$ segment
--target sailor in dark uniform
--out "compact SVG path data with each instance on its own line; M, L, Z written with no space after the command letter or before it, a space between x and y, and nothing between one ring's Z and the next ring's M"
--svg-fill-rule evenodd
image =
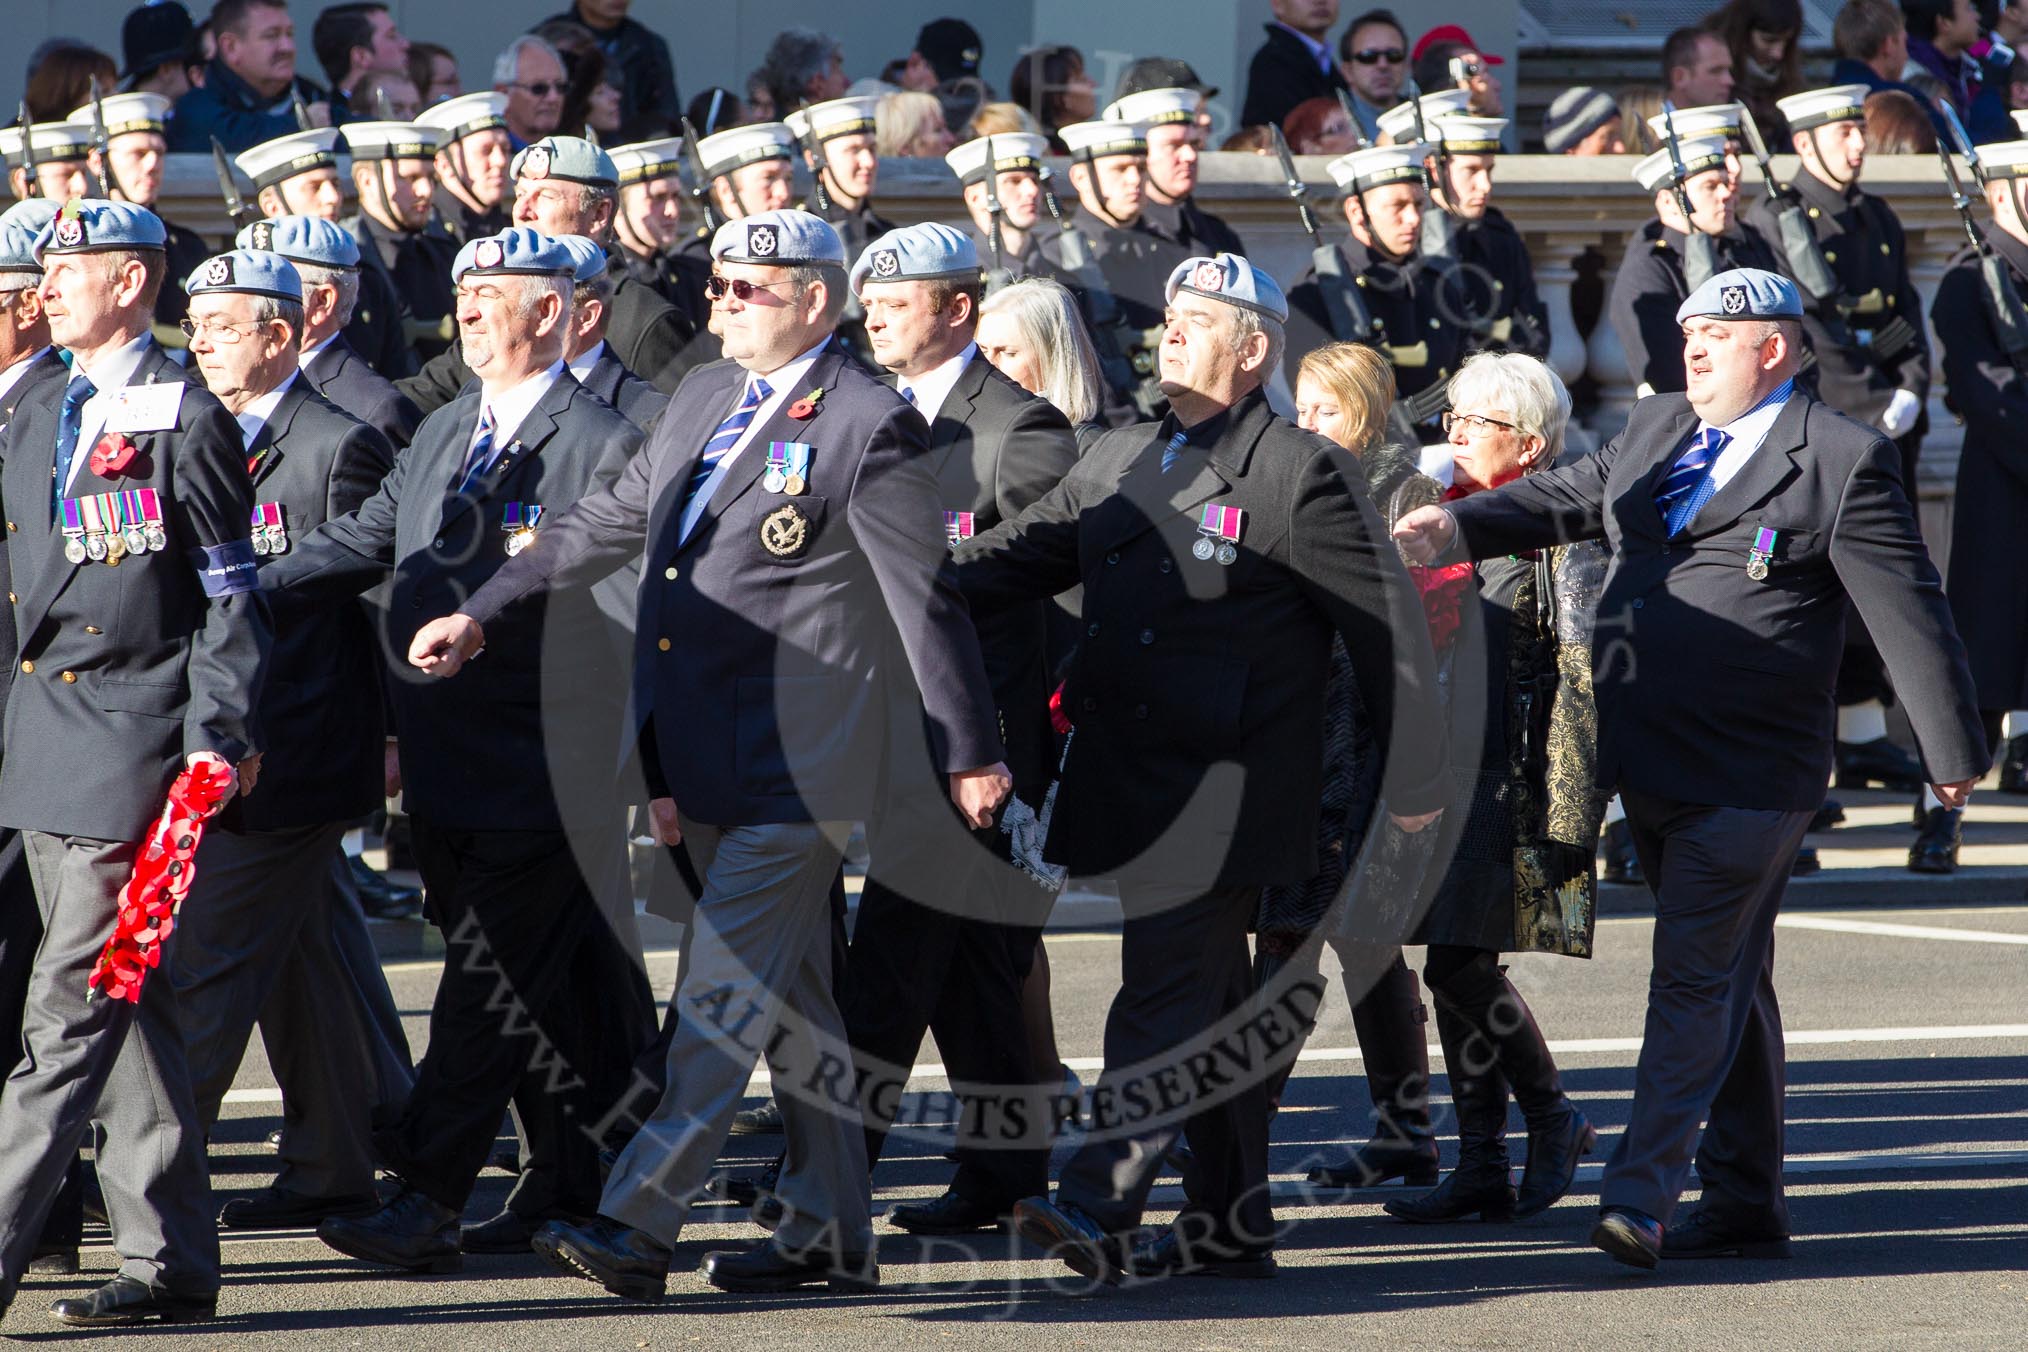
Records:
M1744 103L1734 102L1679 108L1650 116L1647 121L1653 141L1665 150L1671 128L1679 139L1715 137L1725 142L1724 160L1727 180L1736 197L1743 197L1743 161L1744 137L1743 126L1748 114Z
M1443 270L1422 256L1419 246L1422 218L1428 210L1425 143L1408 143L1353 152L1329 163L1327 170L1345 193L1343 209L1351 234L1342 246L1345 270L1372 321L1368 335L1336 334L1315 268L1289 294L1289 342L1284 366L1292 384L1302 356L1331 341L1361 341L1381 352L1393 367L1400 410L1415 436L1427 445L1439 441L1448 380L1465 356L1465 329L1457 317L1465 312L1465 299L1457 293L1454 270Z
M1715 253L1714 271L1745 267L1772 271L1777 267L1774 253L1751 226L1738 220L1733 149L1722 135L1679 136L1680 174L1674 154L1666 147L1639 161L1633 171L1636 181L1654 196L1657 216L1631 238L1611 288L1608 312L1640 394L1679 392L1685 387L1682 332L1675 318L1677 309L1703 279L1686 279L1686 251L1693 243L1685 232L1692 228L1709 239ZM1692 207L1690 220L1685 222L1675 191L1679 182Z
M951 150L944 160L962 184L962 197L973 224L972 235L983 265L1009 282L1030 275L1057 277L1056 271L1046 258L1039 243L1044 234L1055 233L1041 223L1044 195L1039 173L1049 150L1047 138L1031 133L1009 133L974 139ZM993 213L989 205L987 159L989 144L994 161L992 192L998 202L998 246L993 243Z
M433 161L437 183L447 196L436 203L437 214L447 231L460 243L504 230L510 223L511 189L509 166L514 151L504 117L508 97L493 90L456 97L427 107L414 120L439 132L439 143Z
M188 309L182 283L213 251L200 235L163 218L158 206L167 153L165 122L171 105L169 99L154 93L120 93L104 95L96 111L105 124L107 154L92 149L90 163L95 175L102 175L114 201L129 201L156 212L166 230L167 271L156 309L155 328L156 339L168 347L182 347L185 340L179 326ZM87 104L69 113L70 122L95 133L94 106Z
M1102 112L1105 119L1142 125L1146 129L1147 165L1139 227L1168 245L1171 265L1193 254L1243 251L1240 236L1221 218L1204 209L1194 198L1205 140L1204 94L1195 88L1169 87L1144 90L1123 96Z
M345 139L351 155L351 176L361 210L343 223L360 243L362 266L383 273L409 308L405 334L419 359L426 361L444 351L454 338L454 302L449 270L459 245L433 214L433 161L441 134L435 129L416 122L373 121L346 124Z
M798 155L795 133L782 121L736 127L700 138L697 144L698 160L703 166L712 206L721 222L789 207L793 196L794 162ZM713 233L703 221L698 223L696 233L683 245L685 251L708 259Z
M703 288L710 275L709 257L680 249L687 233L683 207L687 193L679 172L684 143L679 137L612 148L610 154L618 171L619 193L613 224L612 266L649 285L683 312L700 335L706 332L710 307Z
M30 186L24 150L24 132L19 125L0 128L0 156L7 163L9 186L17 199L40 197L60 205L87 192L91 128L87 125L65 122L32 124L26 136L31 141L36 172L34 186Z
M784 120L802 147L802 158L814 176L815 192L801 207L831 223L844 243L848 265L855 262L870 241L896 228L875 212L871 200L877 185L879 161L875 137L875 97L849 97L822 102L788 113ZM857 357L877 369L864 327L864 314L857 295L850 295L837 333Z

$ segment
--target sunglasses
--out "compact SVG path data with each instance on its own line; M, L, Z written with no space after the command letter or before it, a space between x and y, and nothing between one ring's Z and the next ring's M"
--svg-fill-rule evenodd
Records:
M1407 54L1404 48L1397 47L1389 48L1368 48L1352 53L1351 59L1361 65L1372 65L1384 62L1388 64L1402 64L1406 59Z
M515 82L508 87L525 90L537 99L547 98L553 93L560 95L567 93L568 83L561 81L537 81L535 82Z
M714 275L705 281L704 290L708 300L715 302L723 300L728 293L743 303L751 301L757 292L770 291L773 286L794 284L789 282L756 283L741 279L733 279Z

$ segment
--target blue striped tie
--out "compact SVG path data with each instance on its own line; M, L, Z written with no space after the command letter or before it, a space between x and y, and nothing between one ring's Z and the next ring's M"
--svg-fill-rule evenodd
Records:
M469 451L459 489L460 495L468 493L491 467L495 460L494 445L496 424L491 408L485 408L477 425L475 439Z
M1710 470L1730 439L1729 434L1718 428L1707 428L1683 453L1657 490L1655 501L1665 518L1666 534L1672 536L1684 528L1717 490Z
M83 405L98 391L89 378L80 373L72 377L68 383L61 403L53 469L52 511L57 510L56 503L63 497L70 480L75 451L80 437Z
M720 424L704 447L686 495L686 504L707 482L724 456L732 450L750 426L760 407L773 393L764 378L750 378L743 400Z
M1173 466L1180 455L1180 451L1186 441L1186 433L1178 430L1164 448L1162 462L1162 472L1166 474Z

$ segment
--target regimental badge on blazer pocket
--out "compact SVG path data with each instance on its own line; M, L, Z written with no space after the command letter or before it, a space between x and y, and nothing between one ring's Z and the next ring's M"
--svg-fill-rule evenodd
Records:
M822 527L826 505L826 499L802 495L793 497L770 496L765 501L759 516L756 539L763 558L771 564L786 565L798 563L807 556Z

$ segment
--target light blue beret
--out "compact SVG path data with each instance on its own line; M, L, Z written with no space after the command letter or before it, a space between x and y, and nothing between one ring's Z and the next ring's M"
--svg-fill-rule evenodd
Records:
M60 205L46 198L36 197L18 201L0 213L0 225L17 225L28 230L32 236L39 235L58 213Z
M1283 291L1273 278L1238 254L1222 252L1212 257L1199 256L1185 260L1171 272L1165 288L1165 301L1173 301L1180 290L1255 311L1285 322L1288 316L1288 306Z
M48 253L69 253L165 249L166 229L160 218L143 206L100 199L78 198L65 205L39 234L34 248L38 259Z
M1679 306L1675 317L1679 324L1690 318L1716 318L1728 320L1765 319L1801 319L1802 306L1798 289L1790 280L1776 273L1758 269L1745 268L1725 271L1711 277Z
M468 273L487 275L543 275L575 278L578 262L561 240L527 227L513 227L496 234L470 240L458 251L451 270L453 282Z
M356 238L348 231L321 217L291 215L253 222L242 228L235 238L236 248L273 253L296 263L335 269L351 269L359 266L360 257Z
M23 272L41 273L42 267L36 256L34 247L38 232L24 225L0 219L0 272L14 273Z
M606 272L608 261L606 251L592 239L581 235L568 234L553 237L570 255L574 264L574 279L578 284L591 281Z
M618 187L618 171L613 160L604 150L585 139L571 136L551 135L530 144L516 154L510 167L510 176L515 179L545 180L553 179L595 186Z
M790 266L826 265L845 266L844 246L834 227L813 213L791 208L758 213L721 225L712 238L711 257L739 263Z
M195 269L184 282L184 288L192 297L207 294L246 294L302 301L302 284L300 275L292 263L278 254L247 249L237 249L212 257Z
M981 271L977 247L969 235L942 223L926 222L890 231L868 246L851 269L850 282L854 294L865 284L938 279L977 280Z

